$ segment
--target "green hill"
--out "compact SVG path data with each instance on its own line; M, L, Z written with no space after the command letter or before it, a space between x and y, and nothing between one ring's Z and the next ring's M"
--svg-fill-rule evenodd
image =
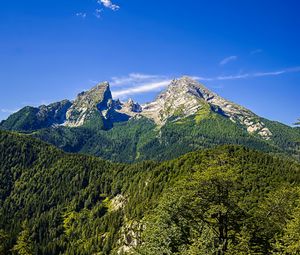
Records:
M147 161L129 165L112 163L90 156L65 153L48 144L24 135L0 131L0 254L121 254L127 252L142 254L271 254L296 254L300 252L299 240L300 221L300 164L293 160L269 155L264 153L238 146L225 146L189 153L177 159L160 163Z
M77 152L97 156L117 162L136 162L144 160L161 160L173 159L188 152L204 148L211 148L215 146L232 144L241 145L267 152L285 154L300 159L300 135L299 128L293 128L289 126L262 118L245 108L221 97L193 79L185 77L171 82L167 89L163 92L152 102L141 106L131 100L124 102L113 100L108 82L101 83L89 90L79 94L73 102L66 100L46 106L34 107L26 107L13 114L0 123L0 130L11 130L26 133L50 143L68 152Z

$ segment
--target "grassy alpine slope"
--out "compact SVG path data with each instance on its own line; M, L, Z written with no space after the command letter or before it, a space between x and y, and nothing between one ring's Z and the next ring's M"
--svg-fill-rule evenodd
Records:
M166 89L152 102L141 106L131 100L124 102L113 100L108 82L101 83L87 91L80 93L74 101L65 100L45 106L33 107L25 107L7 118L0 123L0 129L22 132L29 134L50 143L67 152L78 152L91 155L118 162L130 163L145 160L156 160L160 161L173 159L186 153L205 148L210 148L220 145L232 144L241 145L266 152L285 154L300 159L300 135L299 128L293 128L289 126L262 118L244 107L229 101L217 95L195 80L188 77L173 80Z
M68 152L78 152L97 156L117 162L134 162L144 160L156 160L160 161L168 159L173 159L189 152L205 148L210 148L218 145L233 144L241 145L266 152L286 154L299 158L300 142L300 133L298 129L287 126L277 122L265 121L274 135L274 139L269 141L262 140L254 134L250 134L242 127L215 113L211 112L204 116L200 114L188 117L175 122L170 121L161 128L157 127L151 120L144 118L136 119L132 119L126 122L116 123L113 128L107 130L103 130L94 126L90 127L85 126L76 128L61 127L42 129L32 133L33 136L48 142Z
M160 163L147 161L130 165L113 163L89 156L65 153L48 144L24 135L0 131L0 250L3 254L121 254L127 251L138 254L298 254L300 250L299 240L300 222L300 164L291 159L285 159L238 146L225 146L189 153L177 159Z

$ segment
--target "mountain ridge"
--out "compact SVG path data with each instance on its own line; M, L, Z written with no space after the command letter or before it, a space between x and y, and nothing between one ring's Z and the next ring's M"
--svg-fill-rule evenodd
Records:
M257 121L258 116L251 111L243 107L223 98L210 90L200 83L187 76L183 76L182 78L173 80L167 88L152 102L140 105L131 99L126 102L122 102L118 99L114 101L110 89L109 82L102 82L91 88L90 90L79 93L74 101L65 100L45 106L38 107L37 117L43 114L42 109L52 108L53 105L68 102L68 106L59 115L59 120L54 120L41 128L53 125L61 125L69 127L78 127L83 125L96 113L102 118L107 120L110 119L114 122L123 121L140 115L153 120L157 125L161 126L165 124L169 119L175 115L177 120L197 113L205 103L209 104L212 110L227 117L232 121L245 125L249 133L257 132L261 137L267 140L271 138L272 134L263 122ZM8 129L15 129L5 124L13 114L8 119L1 122L1 126ZM124 117L123 119L117 117L118 113ZM27 131L25 127L19 131ZM47 110L43 112L47 115Z
M179 79L174 79L170 84L153 102L141 105L130 99L126 102L122 102L118 99L113 99L108 81L98 84L89 90L78 94L75 100L71 101L66 100L46 106L42 106L38 108L26 107L13 114L6 120L1 122L0 129L24 132L48 142L68 152L81 152L98 156L115 161L130 162L150 159L161 160L174 158L190 151L226 144L238 144L274 153L284 153L292 155L300 159L300 129L294 128L262 118L244 107L225 99L213 92L197 81L185 76Z
M0 251L4 254L15 254L11 248L26 248L32 254L52 255L57 254L81 254L85 255L96 254L114 255L121 254L167 254L208 254L215 254L216 248L225 246L223 254L270 254L278 251L296 251L288 254L298 254L299 230L300 164L295 160L274 156L240 146L228 145L192 152L171 161L159 162L147 161L134 164L117 164L94 157L77 154L65 153L50 145L27 135L0 130ZM207 230L216 229L208 235ZM232 245L224 246L225 241ZM274 246L280 241L281 246Z

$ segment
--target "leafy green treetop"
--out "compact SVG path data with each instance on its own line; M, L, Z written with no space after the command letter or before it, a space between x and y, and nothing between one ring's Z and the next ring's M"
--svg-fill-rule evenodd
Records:
M31 255L34 253L33 250L33 244L30 235L30 231L28 225L29 224L25 221L22 225L22 229L23 229L20 233L17 239L17 241L13 248L12 249L13 252L19 255Z
M4 230L0 229L0 255L5 255L6 253L6 244L9 238L8 234L4 231Z

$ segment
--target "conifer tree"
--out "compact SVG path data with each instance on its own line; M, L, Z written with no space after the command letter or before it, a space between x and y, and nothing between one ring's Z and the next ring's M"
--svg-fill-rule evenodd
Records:
M32 255L33 253L33 246L32 241L30 235L30 230L26 221L25 220L22 224L22 230L19 235L17 239L17 241L12 250L15 253L19 255Z

